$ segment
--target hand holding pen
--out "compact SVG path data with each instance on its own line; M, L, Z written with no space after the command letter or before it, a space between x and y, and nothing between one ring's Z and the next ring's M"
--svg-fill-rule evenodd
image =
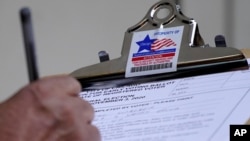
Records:
M38 79L38 73L36 65L35 50L31 25L31 14L29 9L25 8L20 11L25 45L26 54L29 77L31 83L21 89L8 100L0 104L0 139L6 141L79 141L100 141L100 135L97 128L91 124L94 117L94 109L89 103L81 99L78 95L81 90L81 86L77 80L69 76L55 76Z

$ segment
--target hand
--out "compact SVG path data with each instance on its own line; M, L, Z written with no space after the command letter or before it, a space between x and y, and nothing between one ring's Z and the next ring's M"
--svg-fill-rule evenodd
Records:
M0 139L4 141L100 141L100 134L95 126L91 125L94 115L94 111L90 104L78 97L78 95L81 89L80 84L74 79L68 76L56 76L54 77L50 77L44 78L30 84L19 91L11 98L0 105Z

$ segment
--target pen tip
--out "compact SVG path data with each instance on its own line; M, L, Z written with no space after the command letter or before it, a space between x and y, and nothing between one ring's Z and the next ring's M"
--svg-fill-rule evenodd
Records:
M22 21L24 21L30 18L31 14L30 9L28 7L24 7L20 9L20 14Z

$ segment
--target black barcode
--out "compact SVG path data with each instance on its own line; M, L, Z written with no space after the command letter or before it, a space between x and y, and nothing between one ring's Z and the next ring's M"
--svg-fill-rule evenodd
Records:
M159 64L153 65L144 66L136 67L132 67L131 69L131 73L138 72L148 71L153 70L157 70L161 69L172 68L172 62L170 63Z

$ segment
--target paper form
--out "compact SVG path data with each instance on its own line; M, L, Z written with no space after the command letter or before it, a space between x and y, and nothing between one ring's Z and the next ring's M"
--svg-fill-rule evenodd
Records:
M95 119L93 124L97 126L101 133L103 141L229 141L229 124L244 124L250 116L250 112L247 107L250 107L250 70L239 71L207 75L162 81L128 86L116 88L82 92L80 96L90 102L95 107Z

